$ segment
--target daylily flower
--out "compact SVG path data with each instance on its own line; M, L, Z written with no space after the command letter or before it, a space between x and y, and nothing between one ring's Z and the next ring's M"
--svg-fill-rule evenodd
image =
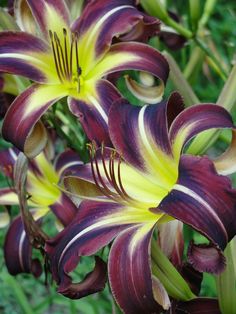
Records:
M48 156L43 152L37 156L34 160L31 160L29 171L27 173L27 178L26 187L27 191L28 205L33 214L35 220L38 221L51 211L56 215L56 221L62 226L66 226L70 222L77 212L77 208L65 193L61 192L57 185L64 170L73 167L82 163L77 154L71 151L66 151L57 158L54 167L51 163ZM39 273L38 261L31 261L32 248L24 228L21 217L17 217L11 224L7 233L4 247L6 264L10 273L14 275L20 272L32 272L38 275ZM7 175L10 180L13 178L13 170L19 151L15 149L11 148L0 152L0 169ZM13 187L0 188L0 205L19 205L18 196L13 185Z
M108 260L108 273L112 292L118 304L125 313L152 313L157 311L159 301L167 310L169 303L161 298L163 290L155 274L155 267L151 270L150 259L151 251L150 242L154 229L158 226L175 218L191 226L209 239L210 245L190 245L188 252L188 260L197 270L218 273L224 269L224 258L222 252L228 242L236 234L236 190L232 189L229 179L218 174L212 161L207 157L199 157L182 154L185 144L198 133L211 128L233 128L232 119L226 110L214 104L200 104L183 110L182 98L175 92L167 101L156 105L140 107L130 106L125 100L121 100L112 106L109 115L109 132L115 149L103 148L91 152L91 164L79 166L76 172L68 173L63 181L73 200L77 197L84 199L80 205L78 214L70 225L54 238L47 242L46 249L51 262L52 274L59 286L58 292L71 297L80 297L89 283L74 284L69 274L78 264L80 256L92 255L113 240Z
M110 106L120 95L117 89L105 79L107 74L132 69L149 72L160 80L162 87L166 81L168 73L168 64L162 55L156 50L144 44L133 42L123 42L112 44L113 38L129 34L129 39L142 37L148 25L155 33L159 28L159 22L154 18L147 16L140 12L133 6L134 0L116 0L111 2L107 0L89 1L81 16L71 24L68 8L63 0L26 0L40 29L43 38L24 32L12 32L8 31L0 33L0 71L7 72L24 76L36 82L22 93L13 103L5 118L2 131L4 138L11 142L29 157L37 155L42 149L46 142L46 136L43 125L39 122L40 118L50 106L65 96L69 96L68 105L71 112L79 118L88 137L99 142L111 143L107 132L108 112Z

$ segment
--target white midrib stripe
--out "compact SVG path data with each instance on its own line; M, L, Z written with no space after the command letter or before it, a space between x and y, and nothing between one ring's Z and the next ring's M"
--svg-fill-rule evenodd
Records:
M197 193L190 189L185 186L179 184L175 184L173 187L173 190L176 190L181 192L187 195L192 197L195 200L205 207L208 211L214 218L221 227L225 235L226 239L228 239L228 235L226 230L222 222L219 217L211 206L200 196Z

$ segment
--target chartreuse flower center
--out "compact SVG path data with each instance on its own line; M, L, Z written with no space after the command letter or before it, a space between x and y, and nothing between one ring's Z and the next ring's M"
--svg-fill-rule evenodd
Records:
M169 175L168 180L163 180L155 175L150 175L146 173L142 173L135 168L125 163L120 155L115 150L111 150L110 157L105 156L102 147L101 156L97 157L91 144L90 149L90 159L92 175L96 186L102 194L112 201L122 204L136 210L137 214L143 216L143 221L152 220L156 221L162 218L162 222L170 220L172 218L161 213L160 214L154 213L153 209L155 209L163 199L170 192L177 180L177 171L173 172L171 178Z
M81 87L83 85L83 81L82 70L79 63L78 40L78 33L71 33L69 34L67 30L63 27L63 36L59 37L57 33L50 30L49 33L53 55L56 71L58 78L62 84L68 87L68 89L76 89L77 92L80 93Z
M29 195L29 205L36 206L46 207L51 205L55 203L59 198L61 193L57 186L59 181L59 177L52 165L46 158L44 154L42 153L36 157L35 161L38 167L36 171L29 170L27 177L27 191Z

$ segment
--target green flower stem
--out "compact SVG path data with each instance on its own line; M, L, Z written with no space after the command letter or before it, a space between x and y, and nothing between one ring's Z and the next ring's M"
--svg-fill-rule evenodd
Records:
M223 107L229 111L232 111L233 108L236 103L236 64L235 64L232 69L227 81L226 82L217 101L217 104ZM187 153L198 155L198 154L202 154L216 141L219 136L220 132L219 130L210 130L202 133L197 136L193 141L187 150Z
M21 308L23 313L28 314L34 314L34 312L29 302L28 301L26 296L20 285L14 277L6 273L3 274L2 277L5 282L9 287L14 295L19 304Z
M227 246L224 252L227 261L226 266L226 268L224 272L218 276L215 276L219 303L221 311L222 314L235 313L236 313L236 297L235 299L236 293L236 238L235 236Z
M184 76L188 81L192 83L196 77L197 74L201 68L205 57L205 53L199 46L195 46L192 51L189 61L185 67L184 71L183 72Z
M203 14L200 20L198 25L199 27L199 29L203 29L207 23L213 11L216 4L216 0L207 0L205 3Z
M194 40L197 45L202 49L211 60L212 64L217 71L225 82L226 78L227 80L227 74L222 66L209 48L199 37L195 37Z
M161 250L153 239L152 244L151 256L152 258L152 269L153 273L161 282L167 291L168 294L178 300L187 301L192 299L196 297L192 292L188 285L184 279L169 260Z
M190 11L191 23L192 30L194 33L195 34L197 32L198 28L198 23L201 16L200 15L200 6L201 8L200 0L189 0L189 7Z
M175 21L169 16L167 11L163 4L162 4L160 0L141 0L140 2L143 7L147 13L160 19L167 25L173 28L181 35L189 39L193 37L193 33L189 30L177 22Z
M170 78L175 87L180 93L183 96L185 105L187 106L191 106L192 105L200 102L199 100L193 91L190 85L184 76L174 58L166 51L163 53L167 60L169 64L170 68Z

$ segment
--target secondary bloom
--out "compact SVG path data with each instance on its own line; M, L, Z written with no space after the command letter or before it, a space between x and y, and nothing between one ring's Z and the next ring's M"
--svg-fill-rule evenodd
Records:
M43 152L37 156L34 160L31 160L27 174L26 191L27 191L28 205L33 214L35 220L39 221L43 217L51 211L55 214L56 220L60 225L65 226L69 224L78 210L69 197L59 190L58 185L61 175L65 170L82 163L77 154L71 151L67 151L58 156L54 166L50 161L49 157ZM32 272L37 275L39 272L38 261L32 261L31 258L32 247L25 232L21 217L16 217L10 226L7 233L4 246L5 258L7 267L10 273L14 275L20 272ZM11 148L0 152L0 168L8 177L11 181L13 178L13 170L19 151L15 149ZM0 188L0 205L19 205L18 196L13 185L13 187Z
M53 276L59 286L59 292L71 297L80 297L88 290L89 280L78 284L73 283L69 273L77 266L80 256L92 255L115 238L110 250L108 265L109 280L114 297L124 313L152 313L157 311L157 301L166 306L160 299L160 285L155 274L151 272L150 257L151 252L150 243L154 229L159 225L175 218L191 226L209 239L210 245L190 245L188 252L189 261L198 271L220 272L224 267L223 249L236 232L236 192L231 186L229 179L218 174L212 161L207 157L199 157L182 154L184 145L194 136L200 132L212 128L234 128L229 113L219 106L212 104L195 105L184 110L181 97L175 92L167 101L153 106L135 107L122 100L113 105L109 114L109 132L115 149L103 148L97 150L91 149L91 164L79 166L76 171L65 176L65 185L74 200L78 197L84 199L80 205L78 214L70 225L63 230L58 236L47 242L46 248L51 264Z
M120 95L117 89L105 79L106 75L113 72L118 72L128 69L132 69L149 72L160 80L162 86L168 77L168 64L162 55L156 50L144 44L133 42L123 42L112 44L112 39L120 37L124 40L139 39L159 29L159 22L155 19L142 14L133 6L134 0L116 0L111 2L107 0L89 1L81 16L71 24L68 8L63 0L27 0L28 5L40 29L43 38L24 32L16 32L8 31L0 33L0 71L7 72L24 76L36 82L17 97L10 108L4 120L2 131L3 136L30 157L37 155L42 149L46 142L46 136L43 125L39 122L40 118L50 106L65 96L69 96L68 101L69 108L74 115L78 116L88 137L99 142L104 141L109 144L109 137L107 133L108 111L110 106Z

